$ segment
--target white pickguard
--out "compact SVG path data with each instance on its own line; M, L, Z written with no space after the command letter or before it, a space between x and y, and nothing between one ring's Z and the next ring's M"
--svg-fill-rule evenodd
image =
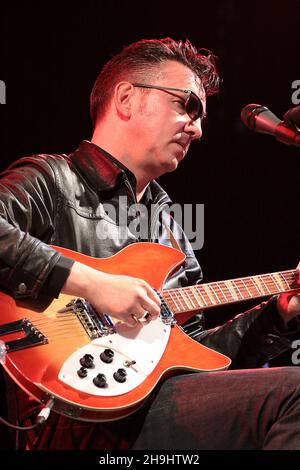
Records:
M159 317L147 324L134 327L129 327L122 323L116 324L115 326L117 333L95 339L89 344L75 351L64 363L59 373L59 379L63 382L77 390L93 395L100 396L117 396L128 392L139 386L148 375L154 370L161 358L165 350L169 337L171 327L163 323ZM80 378L77 373L81 366L79 361L86 354L92 354L95 366L87 370L88 373L86 378ZM94 385L93 378L100 373L105 374L107 381L107 386L104 388L99 388ZM100 354L107 348L111 349L114 353L113 361L109 364L105 363L100 359ZM112 374L120 368L126 369L127 374L127 378L124 383L120 383L115 380ZM124 364L125 361L137 361L133 366L127 367Z

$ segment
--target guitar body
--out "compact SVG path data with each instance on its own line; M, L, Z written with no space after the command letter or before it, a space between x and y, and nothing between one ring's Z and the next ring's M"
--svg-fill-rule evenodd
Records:
M21 337L25 337L29 330L16 332L4 332L5 325L14 324L26 318L46 341L41 343L18 349L8 348L3 367L18 385L31 396L44 404L50 397L54 399L53 410L72 418L89 421L107 421L121 418L130 414L140 407L162 377L180 371L213 371L226 369L230 364L230 359L200 344L189 337L177 326L164 326L160 318L144 326L135 328L117 327L115 333L101 338L91 339L76 315L72 312L63 312L65 306L71 302L72 296L61 294L57 300L16 300L4 293L0 293L0 340L9 345L19 345ZM137 243L127 247L114 256L103 259L92 258L66 249L55 247L58 251L75 260L107 273L124 274L141 278L148 282L153 288L160 290L166 278L183 263L185 256L180 251L161 245L149 243ZM102 389L93 386L92 379L103 365L105 374L110 376L117 366L102 363L98 356L104 348L115 349L115 354L122 365L125 357L136 361L136 366L128 367L128 379L125 385L117 383L112 379L112 385ZM91 351L97 355L97 363L95 368L88 371L88 377L82 379L78 377L77 371L80 367L78 358ZM154 351L157 333L160 351L156 358ZM143 362L139 364L139 356Z

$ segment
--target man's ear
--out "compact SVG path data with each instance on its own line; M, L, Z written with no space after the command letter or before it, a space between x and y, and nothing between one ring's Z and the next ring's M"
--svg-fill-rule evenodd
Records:
M134 88L132 84L128 82L120 82L115 86L114 93L114 102L116 110L119 116L123 119L127 120L131 117L132 109L132 99L134 92Z

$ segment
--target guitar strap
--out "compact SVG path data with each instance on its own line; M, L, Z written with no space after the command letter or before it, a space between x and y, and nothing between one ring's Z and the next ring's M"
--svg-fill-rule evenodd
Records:
M186 334L194 339L196 339L199 334L204 331L205 327L204 317L203 313L197 313L184 323L181 328ZM180 251L183 251L179 245L172 231L167 224L166 221L163 221L166 230L172 247Z
M182 251L181 247L179 245L172 231L168 225L167 225L166 221L163 221L163 223L167 232L168 236L168 237L173 248L178 250L181 251Z

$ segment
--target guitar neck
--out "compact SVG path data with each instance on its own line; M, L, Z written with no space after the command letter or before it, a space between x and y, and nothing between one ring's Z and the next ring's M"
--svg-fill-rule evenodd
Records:
M231 304L246 300L255 299L285 292L290 292L300 287L296 282L296 270L288 270L286 271L278 272L228 280L180 288L164 290L162 293L165 301L174 313L183 313L197 311L218 306Z

